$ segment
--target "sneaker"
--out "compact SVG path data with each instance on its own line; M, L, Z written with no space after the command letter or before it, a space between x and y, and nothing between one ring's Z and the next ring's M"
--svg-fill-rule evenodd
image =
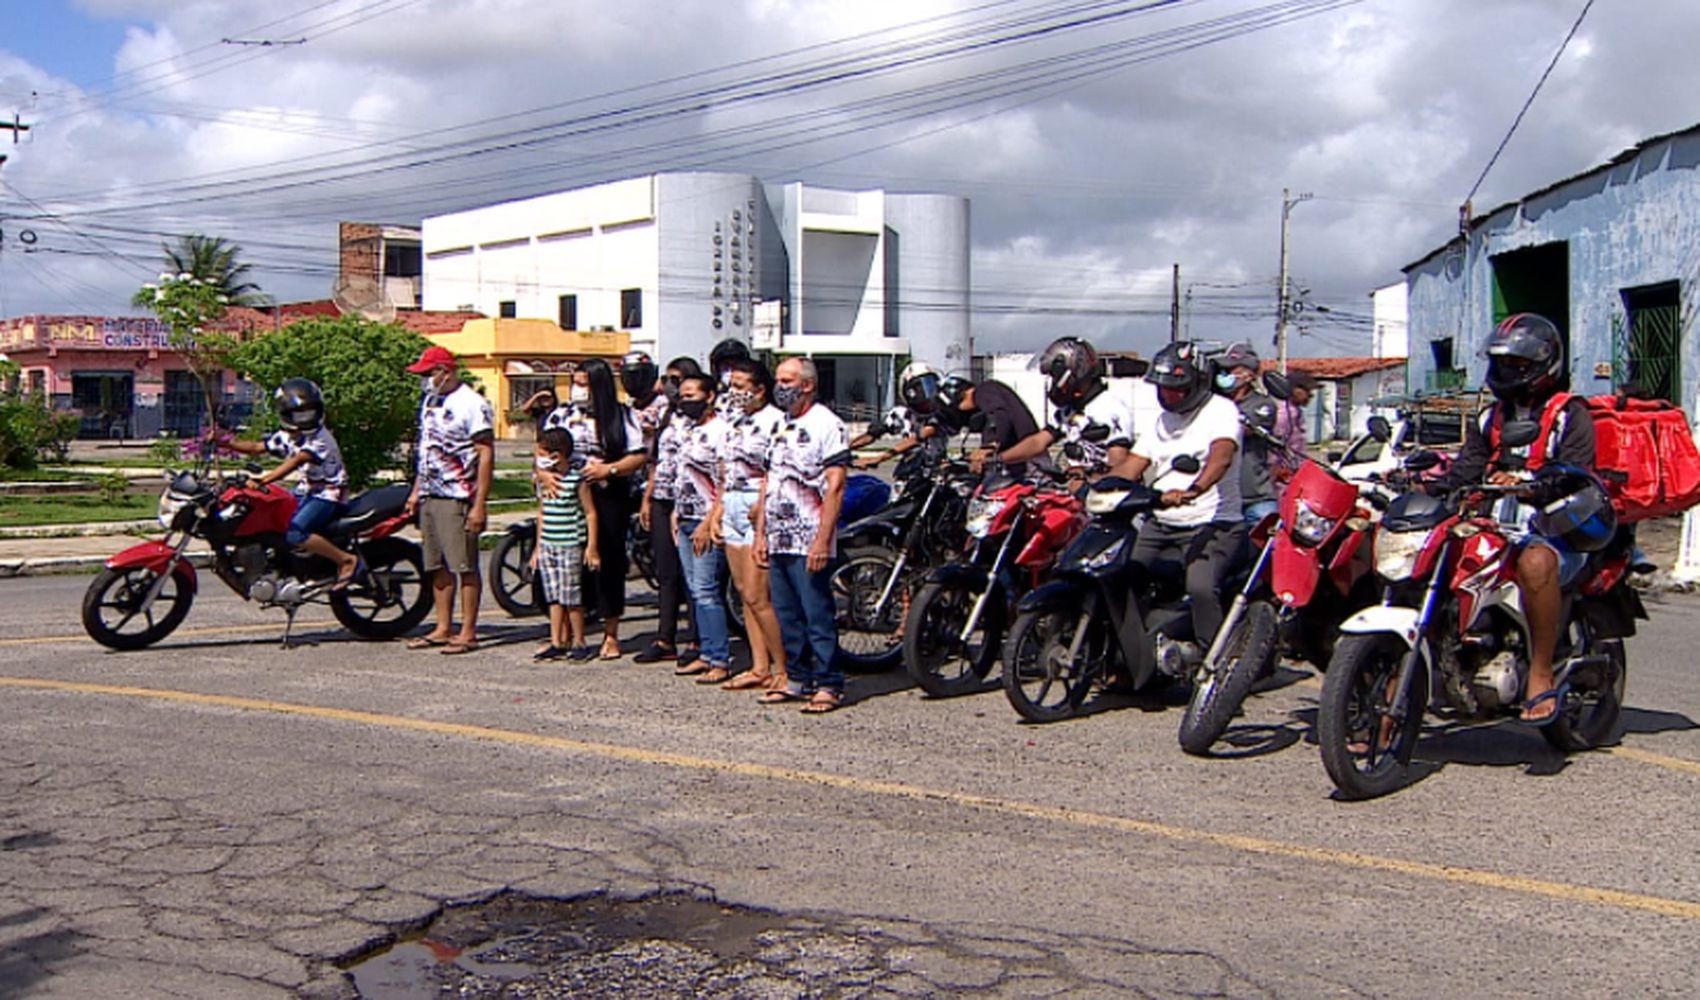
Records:
M665 645L658 640L651 642L646 649L633 657L634 662L644 664L655 663L676 658L677 654L673 647Z
M596 650L592 647L588 645L582 645L573 648L565 653L572 662L586 662L592 660L596 655Z
M544 662L559 659L567 654L567 650L560 647L551 645L534 653L532 658L534 662Z

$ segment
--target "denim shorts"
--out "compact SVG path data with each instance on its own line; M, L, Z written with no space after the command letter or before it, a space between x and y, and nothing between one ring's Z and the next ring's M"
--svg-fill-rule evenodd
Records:
M1549 537L1530 532L1512 541L1519 551L1533 545L1539 545L1549 548L1557 555L1559 562L1559 583L1562 588L1570 588L1575 585L1590 562L1588 553L1577 552L1561 539Z
M759 490L727 491L722 498L722 531L725 544L729 546L749 547L754 545L754 529L750 514L761 495Z

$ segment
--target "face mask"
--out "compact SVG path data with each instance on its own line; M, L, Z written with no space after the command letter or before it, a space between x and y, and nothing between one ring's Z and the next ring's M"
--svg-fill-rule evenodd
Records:
M798 403L802 401L804 393L800 385L780 383L774 386L773 400L777 406L788 413L792 411Z
M1218 373L1215 378L1216 385L1219 390L1223 392L1232 392L1238 387L1239 383L1237 375L1232 371Z
M588 386L583 386L575 385L570 388L569 400L576 405L582 405L590 402L590 392Z
M690 421L699 421L707 411L708 401L704 399L695 399L685 400L681 399L676 405L676 409Z
M750 410L756 399L756 395L753 391L746 389L730 389L722 397L726 408L736 413L744 413Z
M535 457L535 467L540 470L545 471L553 470L558 464L557 459L552 455Z

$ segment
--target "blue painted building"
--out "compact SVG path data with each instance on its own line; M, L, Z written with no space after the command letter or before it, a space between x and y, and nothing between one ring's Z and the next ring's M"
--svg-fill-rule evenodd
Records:
M1480 385L1486 368L1479 354L1486 336L1503 316L1532 311L1549 317L1566 333L1572 390L1593 395L1627 387L1678 403L1694 413L1700 356L1691 334L1700 262L1700 124L1682 131L1646 140L1604 164L1469 220L1468 231L1404 269L1409 293L1409 387L1416 391Z

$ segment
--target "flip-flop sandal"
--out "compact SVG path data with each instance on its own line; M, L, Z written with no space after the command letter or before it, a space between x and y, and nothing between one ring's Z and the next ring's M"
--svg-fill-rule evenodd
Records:
M440 651L441 655L460 655L477 651L480 647L477 642L466 643L454 641L444 643Z
M623 651L616 644L611 654L608 647L605 643L599 652L598 659L602 661L613 661L620 660L624 655Z
M355 580L360 578L368 572L367 567L363 559L357 559L357 566L345 577L339 575L329 590L333 592L345 591Z
M695 683L699 685L713 685L722 683L728 680L733 676L730 670L724 667L713 667L695 679Z
M783 689L766 691L756 699L760 704L771 705L803 700L804 696L798 693Z
M1521 707L1519 721L1538 728L1549 726L1563 714L1564 706L1564 699L1569 695L1569 683L1562 683L1551 690L1526 701ZM1549 701L1554 703L1553 711L1542 717L1531 719L1525 718L1523 714Z
M764 687L769 683L767 678L760 677L749 671L745 671L734 676L724 682L721 686L723 690L732 691L751 690Z
M427 635L408 639L405 643L405 648L412 650L422 650L443 647L449 645L450 640L442 639Z
M707 661L698 659L691 661L674 669L675 676L695 676L705 673L711 669Z
M841 708L843 700L842 695L827 691L817 691L800 709L803 714L827 714Z

